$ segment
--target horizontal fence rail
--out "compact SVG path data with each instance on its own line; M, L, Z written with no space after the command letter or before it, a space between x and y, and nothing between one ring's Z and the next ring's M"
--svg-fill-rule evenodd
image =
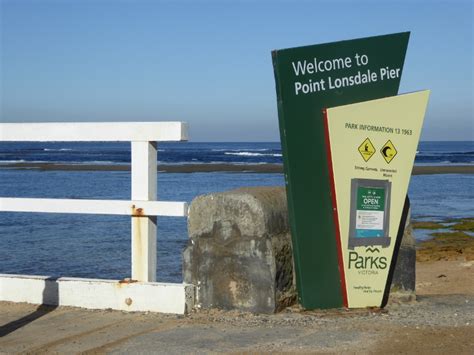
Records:
M186 217L188 208L187 203L183 202L151 201L98 200L76 199L56 199L34 198L0 198L0 212L30 212L88 214L120 215L141 216L159 216Z
M114 122L49 123L4 123L0 124L0 141L35 141L40 142L51 141L74 142L111 142L123 141L136 142L181 141L187 140L187 124L183 122Z

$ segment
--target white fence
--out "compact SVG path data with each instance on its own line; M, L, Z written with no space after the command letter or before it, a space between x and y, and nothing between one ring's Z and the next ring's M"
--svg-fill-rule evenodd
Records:
M157 141L187 141L187 124L180 122L143 122L137 123L14 123L0 124L0 141L32 141L94 142L131 141L131 200L92 200L70 199L10 198L0 197L0 212L33 212L129 215L132 220L131 245L131 275L133 280L138 282L129 284L119 283L121 292L117 292L114 281L74 279L70 278L55 280L56 284L55 289L59 292L67 284L70 291L56 297L43 297L42 303L37 296L28 298L28 294L35 294L34 288L43 288L43 294L51 294L46 289L52 282L48 278L6 275L0 275L0 300L21 302L59 304L92 308L106 308L183 313L193 304L193 286L184 284L166 284L156 283L156 216L187 217L187 205L183 202L173 202L157 201ZM71 300L76 286L76 291L89 293L80 297L91 297L84 305ZM140 300L139 304L133 302L132 293ZM145 295L141 294L140 284Z

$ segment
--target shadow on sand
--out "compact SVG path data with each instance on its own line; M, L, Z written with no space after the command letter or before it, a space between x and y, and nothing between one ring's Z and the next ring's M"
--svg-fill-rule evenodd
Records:
M0 326L0 337L5 336L13 332L22 327L27 325L36 320L53 311L58 307L59 301L59 296L57 278L51 277L46 279L45 280L45 287L43 291L42 300L42 304L38 306L36 310L30 314L18 319L4 325Z

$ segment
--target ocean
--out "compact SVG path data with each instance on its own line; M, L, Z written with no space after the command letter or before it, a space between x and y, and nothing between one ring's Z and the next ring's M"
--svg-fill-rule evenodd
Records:
M115 279L130 277L130 217L124 216L25 213L13 213L1 212L0 217L0 273ZM12 168L11 164L18 163L125 165L130 163L130 144L116 143L0 143L0 196L7 197L122 199L130 199L130 171L70 171L29 169L23 170ZM453 218L473 217L474 176L465 174L448 174L444 175L418 175L412 177L409 192L412 204L412 218L420 220L438 220ZM158 164L277 164L283 162L280 143L187 143L163 143L158 145ZM210 172L206 173L158 173L158 195L160 200L183 201L191 202L193 198L201 194L223 191L245 186L284 186L283 174ZM164 282L178 282L182 281L181 266L181 253L187 242L186 218L158 217L158 261L157 270L158 280ZM418 148L415 165L474 165L474 142L421 142Z
M97 143L31 142L22 143L16 142L0 142L0 164L17 163L51 163L74 164L109 164L118 165L130 163L130 143ZM185 142L183 143L161 143L158 147L158 163L167 164L215 164L219 163L232 164L261 164L265 163L274 164L282 163L282 155L280 143L203 143ZM415 164L424 165L431 165L474 164L474 141L439 142L428 141L420 143L416 157Z

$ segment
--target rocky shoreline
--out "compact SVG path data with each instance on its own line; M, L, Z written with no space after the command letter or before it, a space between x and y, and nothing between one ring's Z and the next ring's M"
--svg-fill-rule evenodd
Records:
M455 260L462 259L466 261L474 261L474 218L464 218L462 219L450 219L440 222L415 221L411 222L416 234L416 230L428 230L431 238L417 243L417 261L422 262L444 260Z
M282 164L223 164L218 163L214 164L161 164L157 166L158 171L164 173L202 173L206 172L253 173L283 173L283 168ZM130 165L92 164L67 164L45 163L37 163L19 162L21 163L0 164L0 169L19 169L17 170L33 169L43 171L130 171ZM414 166L412 174L415 175L441 174L474 174L474 165L449 165L443 166Z

